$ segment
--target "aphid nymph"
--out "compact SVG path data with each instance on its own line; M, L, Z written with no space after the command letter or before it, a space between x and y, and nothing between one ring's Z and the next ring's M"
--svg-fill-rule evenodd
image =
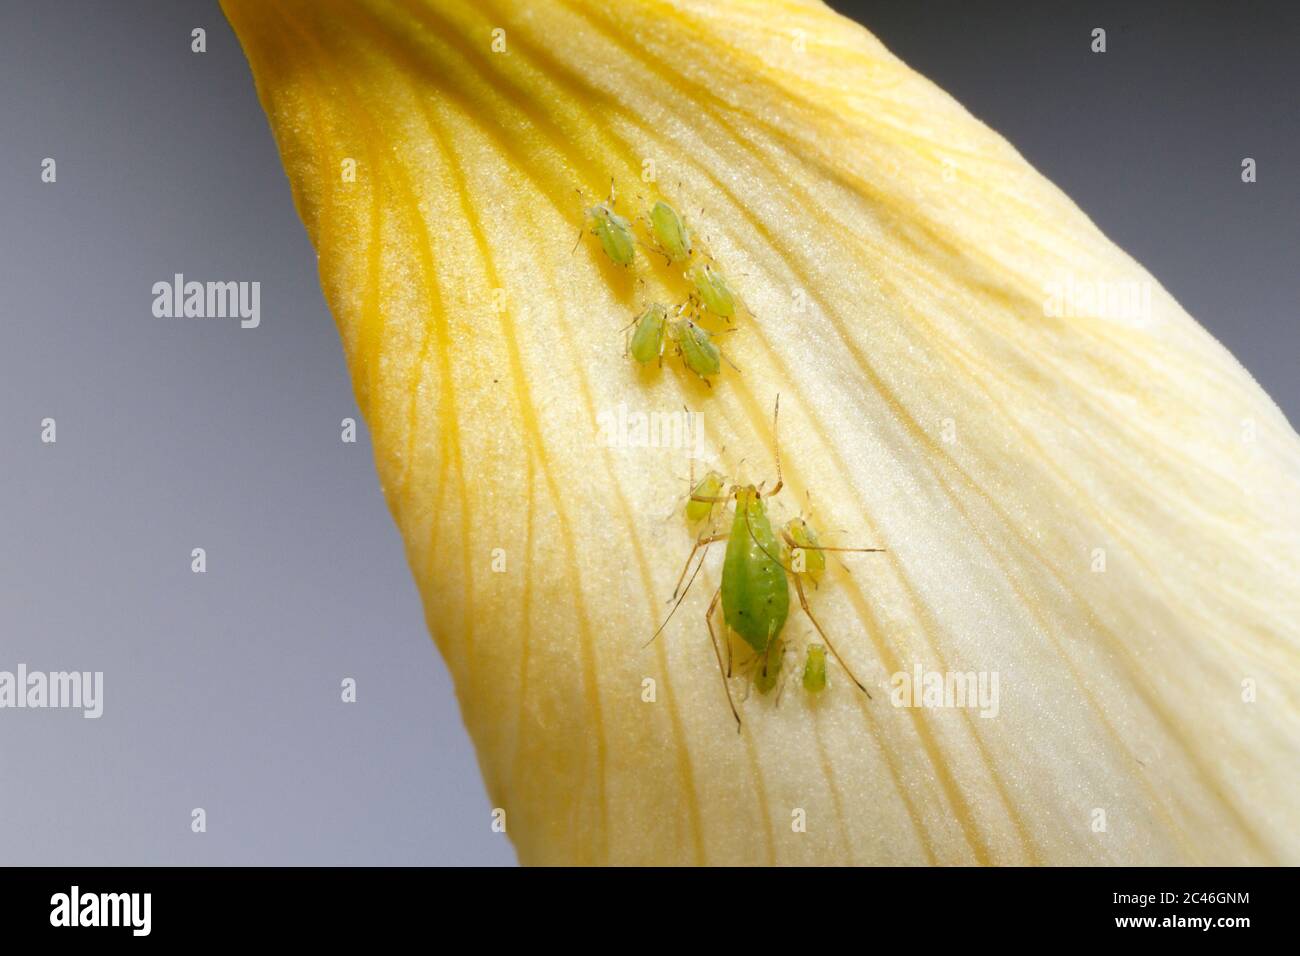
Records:
M696 525L710 517L718 499L725 487L726 478L716 471L710 470L697 484L692 480L692 489L685 508L685 515L689 524ZM692 472L694 463L692 459Z
M822 644L810 643L807 648L806 659L802 677L802 683L805 690L811 694L817 694L824 690L826 685L826 667L825 648Z
M671 263L682 262L690 257L692 250L692 243L690 233L683 220L671 206L661 200L657 202L651 211L649 218L652 232L659 250Z
M692 487L691 502L709 506L730 503L734 505L730 531L699 536L684 566L672 611L651 640L658 636L682 602L704 563L710 544L726 541L721 583L706 610L706 620L731 711L740 729L740 718L732 697L713 619L720 602L726 628L738 635L762 660L755 681L761 693L775 686L784 649L782 635L790 610L790 583L794 586L801 608L814 625L824 644L861 691L871 696L840 656L809 607L803 580L810 572L788 567L785 562L793 548L805 551L881 552L883 548L824 548L805 533L798 540L784 527L779 535L773 530L766 503L783 488L779 448L776 444L777 481L769 493L760 485L732 483L725 493L705 494L700 486ZM773 415L773 433L775 446L779 413L779 395ZM688 581L687 574L698 553L703 552ZM810 681L805 664L805 687Z
M736 300L729 284L720 271L708 262L698 262L689 270L688 275L701 302L707 310L724 319L731 319L736 313Z
M643 365L662 356L665 328L667 321L667 308L661 304L655 303L648 306L634 321L634 326L629 345L629 352L636 361Z
M790 563L792 569L805 574L816 585L825 569L825 553L819 546L818 535L803 517L797 517L789 520L785 526L782 537L789 543Z
M584 228L588 228L598 239L605 253L615 264L625 267L631 266L635 256L635 241L629 221L615 212L616 198L614 183L611 179L609 197L604 201L585 210L587 221ZM579 243L582 238L579 232Z
M688 318L682 318L670 324L669 330L672 340L683 360L685 366L708 384L708 376L715 375L720 371L720 351L712 341L712 337L709 332Z

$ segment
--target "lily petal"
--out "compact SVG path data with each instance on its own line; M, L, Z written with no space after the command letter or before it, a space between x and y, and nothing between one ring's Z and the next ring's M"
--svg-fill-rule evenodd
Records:
M530 0L222 0L253 69L345 348L358 400L372 430L378 472L424 600L428 625L451 670L491 797L526 863L1300 863L1300 438L1249 375L1145 272L1007 144L859 27L812 0ZM694 536L683 520L688 451L609 439L618 415L696 413L723 469L755 482L775 475L772 405L779 392L784 490L771 506L792 517L808 499L837 544L884 546L888 553L832 560L811 605L873 698L857 692L834 663L819 701L790 686L779 702L750 693L736 734L703 617L721 570L714 553L673 621L648 648ZM644 371L623 355L623 327L647 299L680 300L681 278L642 248L631 270L613 265L590 236L573 251L585 207L605 198L612 178L624 215L664 198L678 208L747 306L721 344L732 362L709 388L672 361ZM901 677L922 672L997 674L997 708L902 706ZM795 611L786 630L802 640L812 627Z

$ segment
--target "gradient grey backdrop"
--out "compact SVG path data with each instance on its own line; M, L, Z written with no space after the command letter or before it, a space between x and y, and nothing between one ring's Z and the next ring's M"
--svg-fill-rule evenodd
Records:
M507 839L489 831L489 806L445 670L428 635L403 551L378 489L365 432L356 446L339 442L339 419L357 415L333 323L321 299L314 263L241 52L214 2L1 2L0 16L0 669L104 670L105 715L96 722L69 711L0 710L0 864L384 864L513 862ZM1057 5L840 2L909 63L941 84L1056 182L1238 356L1294 420L1300 410L1295 319L1300 300L1296 14L1232 14L1229 4ZM262 328L242 331L234 320L162 320L152 317L150 285L180 271L195 279L260 280ZM1098 57L1087 50L1092 26L1108 29L1110 52ZM190 29L208 29L208 53L190 54ZM1258 160L1259 183L1240 183L1241 157ZM58 444L39 443L39 422L57 418ZM207 548L208 573L190 573L191 548ZM58 184L41 184L40 161L58 160ZM360 701L342 704L339 682L356 678ZM190 833L190 810L207 810L208 833Z

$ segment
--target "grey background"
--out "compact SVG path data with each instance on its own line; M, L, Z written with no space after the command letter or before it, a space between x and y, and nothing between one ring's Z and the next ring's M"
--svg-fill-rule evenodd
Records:
M339 442L339 419L357 414L336 334L319 289L314 262L239 47L214 2L11 2L0 2L0 670L104 670L105 716L94 722L73 711L0 710L0 864L489 864L514 862L508 841L488 828L490 809L446 672L428 635L399 539L380 495L364 430L356 446ZM1062 187L1241 359L1294 420L1300 407L1295 322L1300 286L1297 186L1297 14L1233 13L1230 4L1059 5L1018 3L840 3L912 65L948 89ZM179 271L193 278L261 281L262 328L245 331L233 320L171 321L152 318L150 285ZM1259 162L1259 183L1242 186L1238 163L1247 154ZM1091 27L1108 28L1110 53L1087 52ZM190 548L207 548L208 574L190 573ZM208 29L208 53L188 52L192 27ZM57 418L58 444L40 444L39 422ZM40 160L58 160L58 184L40 183ZM340 702L339 681L357 679L359 703ZM207 810L208 833L190 833L190 810Z

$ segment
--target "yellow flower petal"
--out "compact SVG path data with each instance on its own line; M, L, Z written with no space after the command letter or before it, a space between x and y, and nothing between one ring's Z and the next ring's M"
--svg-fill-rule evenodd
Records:
M508 0L222 0L247 54L310 236L375 446L378 471L425 602L428 624L451 669L490 792L525 863L1299 863L1300 439L1248 374L1149 276L1008 145L862 30L816 2ZM715 553L673 623L647 648L693 538L682 520L686 451L617 447L601 437L608 414L696 411L726 467L756 481L773 475L771 404L780 392L785 490L772 506L792 516L810 492L821 526L889 552L834 560L811 603L837 646L873 692L867 701L832 662L824 701L789 686L779 704L751 693L736 735L702 616L720 575ZM572 253L584 206L604 197L613 176L624 212L662 197L682 210L752 310L722 342L733 363L709 390L673 363L642 373L624 356L621 329L644 300L677 294L676 278L642 250L631 273L610 264L590 237ZM998 673L999 711L893 706L890 679L914 669ZM1134 291L1137 311L1108 306L1105 290ZM798 640L812 629L796 609L786 629Z

